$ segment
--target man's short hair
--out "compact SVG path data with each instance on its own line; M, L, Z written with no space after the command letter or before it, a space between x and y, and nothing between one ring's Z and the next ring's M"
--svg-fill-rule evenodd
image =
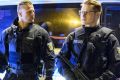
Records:
M31 1L27 0L23 0L19 2L17 6L17 11L18 13L21 8L21 6L26 5L28 4L33 5Z
M95 6L92 8L96 11L97 11L101 12L102 10L101 3L100 3L96 0L86 0L80 5L82 6L84 4L91 5Z

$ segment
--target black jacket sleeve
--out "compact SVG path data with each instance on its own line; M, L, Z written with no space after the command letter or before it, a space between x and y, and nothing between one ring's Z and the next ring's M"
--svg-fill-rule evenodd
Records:
M58 57L57 60L56 65L57 63L58 71L61 75L62 75L68 80L76 80L75 77L75 76L69 67L62 59ZM69 48L70 46L69 45L72 39L73 33L70 33L65 40L65 42L64 42L61 50L59 54L65 57L69 60L70 56L71 58L71 53L69 52L71 52Z
M5 31L3 31L0 36L0 73L3 73L5 70L7 66L7 58L6 60L7 57L5 53L5 38L6 34Z
M99 80L116 80L116 78L120 77L120 48L119 43L116 37L112 34L111 34L108 39L107 51L108 61L108 68L99 78Z
M42 33L41 32L42 36L41 38L42 40L41 44L42 42L41 48L42 46L42 50L41 51L43 55L43 60L45 65L46 73L46 80L52 80L52 78L54 71L54 64L55 62L53 54L54 56L54 47L52 41L49 36L47 32L48 31L43 30L41 31Z

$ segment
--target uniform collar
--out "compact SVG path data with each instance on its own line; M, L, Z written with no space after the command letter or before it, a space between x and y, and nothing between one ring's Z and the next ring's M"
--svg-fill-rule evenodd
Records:
M82 26L84 31L84 34L90 35L92 33L98 30L99 28L98 24L97 26L92 27L88 27Z
M29 31L32 27L33 24L32 23L27 27L21 30L20 30L18 22L18 17L14 20L13 25L14 25L17 27L16 31L20 32L24 32Z
M89 35L94 32L98 30L101 26L99 25L100 26L92 27L87 27L83 26L75 30L76 37L79 37L83 35Z

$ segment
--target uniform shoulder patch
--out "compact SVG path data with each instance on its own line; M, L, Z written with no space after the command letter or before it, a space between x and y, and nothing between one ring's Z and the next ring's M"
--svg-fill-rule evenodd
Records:
M119 55L120 53L120 47L117 47L117 51Z
M54 49L53 47L53 43L52 42L48 42L50 43L47 43L47 45L50 51Z

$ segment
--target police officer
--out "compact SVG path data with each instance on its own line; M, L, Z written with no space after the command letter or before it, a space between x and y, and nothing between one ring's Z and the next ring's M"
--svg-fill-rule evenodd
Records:
M94 0L86 0L82 3L81 7L82 6L81 10L79 12L81 20L82 26L82 27L77 28L74 32L70 33L67 37L60 52L60 56L64 56L63 58L59 57L58 56L57 62L58 70L66 79L67 80L81 80L83 79L78 79L75 74L78 74L73 72L76 67L79 70L90 80L116 80L120 75L120 71L118 71L120 66L120 50L119 43L117 39L114 35L112 30L108 28L104 27L102 27L99 25L99 21L101 13L101 5L98 1ZM71 69L70 67L65 60L65 58L67 58L74 68Z
M6 67L3 65L7 70L7 72L4 78L4 80L38 80L39 74L41 67L41 62L44 63L44 68L47 69L43 71L46 76L45 80L52 80L52 76L54 71L54 59L51 55L53 52L53 45L50 38L49 37L47 31L44 30L44 29L37 25L33 23L34 21L35 15L35 11L33 5L30 1L26 0L25 0L23 1L22 1L18 4L17 9L18 17L11 26L6 29L2 32L0 44L1 47L0 52L3 56L4 54L5 59L1 58L2 59L6 61L7 61L7 63ZM45 71L47 72L44 72Z

